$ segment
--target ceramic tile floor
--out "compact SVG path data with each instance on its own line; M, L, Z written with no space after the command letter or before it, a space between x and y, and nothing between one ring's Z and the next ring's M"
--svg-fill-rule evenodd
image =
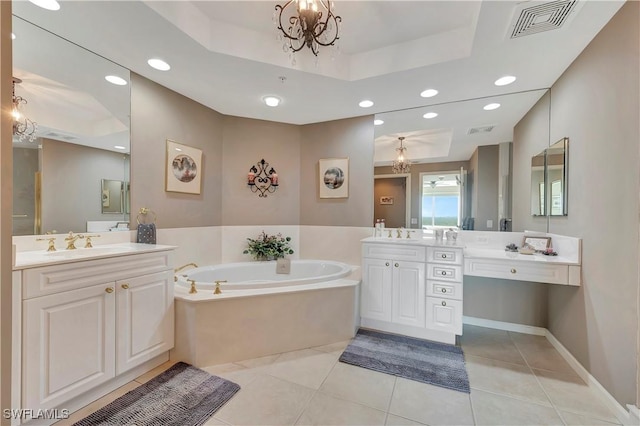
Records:
M339 355L349 342L345 342L233 363L206 367L206 371L241 384L242 389L208 421L206 425L514 425L604 425L619 424L616 418L576 374L544 337L527 335L466 325L461 339L472 391L467 394L380 373L338 362ZM167 363L84 408L59 425L71 424L153 377L171 365Z

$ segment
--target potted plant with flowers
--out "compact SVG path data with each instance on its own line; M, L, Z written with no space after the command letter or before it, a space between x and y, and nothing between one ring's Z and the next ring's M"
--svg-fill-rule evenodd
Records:
M254 259L259 261L274 260L279 258L283 258L288 254L293 254L294 252L289 245L291 238L289 237L284 237L280 234L272 235L268 235L264 231L255 239L251 238L247 238L248 244L248 248L243 251L243 253L252 255Z

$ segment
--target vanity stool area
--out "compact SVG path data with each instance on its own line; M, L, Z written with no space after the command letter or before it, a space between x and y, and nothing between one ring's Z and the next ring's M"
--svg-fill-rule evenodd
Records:
M362 240L362 259L363 277L361 289L361 326L367 328L452 344L456 344L456 336L462 335L463 305L463 275L574 286L580 286L581 239L542 233L460 231L456 242L438 242L430 237L395 238L369 237ZM557 256L548 256L540 253L526 254L505 251L505 246L511 244L522 246L525 237L550 239Z
M12 274L13 296L13 353L15 361L12 374L13 398L12 409L27 409L75 410L108 393L168 360L168 352L174 345L173 258L174 247L168 246L126 243L92 248L51 252L19 252ZM14 419L11 424L21 424L19 419ZM21 420L27 424L28 417Z

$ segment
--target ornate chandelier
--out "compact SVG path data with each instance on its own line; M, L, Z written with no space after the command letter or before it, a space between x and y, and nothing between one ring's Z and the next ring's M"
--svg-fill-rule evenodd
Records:
M392 171L397 174L402 174L410 172L410 166L411 164L409 160L405 158L406 147L403 146L403 141L406 137L400 136L398 138L400 142L400 146L395 150L398 151L398 157L393 161L392 166Z
M333 14L333 3L329 0L290 0L283 5L275 5L274 21L281 33L278 38L284 37L283 49L287 51L298 52L306 45L317 57L320 46L332 46L339 38L339 30L338 25L341 21L341 17ZM296 3L297 14L293 14L287 18L289 25L286 29L283 25L283 13L292 3Z
M13 122L13 135L18 135L18 141L22 142L23 140L27 139L32 142L36 139L37 123L27 118L23 112L23 106L27 104L27 100L20 96L16 96L15 89L16 84L20 84L22 80L18 78L14 77L13 82L12 110Z

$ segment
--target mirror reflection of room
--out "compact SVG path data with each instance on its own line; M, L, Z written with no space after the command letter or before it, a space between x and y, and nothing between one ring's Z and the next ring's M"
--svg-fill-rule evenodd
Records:
M18 35L13 42L13 69L15 94L26 101L22 107L25 132L14 132L13 145L14 167L13 220L13 235L98 231L109 231L119 222L128 223L129 148L130 93L128 81L129 71L104 58L65 40L14 15L13 20L13 32ZM112 188L100 189L103 180L122 183L123 190ZM107 193L108 200L101 199Z

